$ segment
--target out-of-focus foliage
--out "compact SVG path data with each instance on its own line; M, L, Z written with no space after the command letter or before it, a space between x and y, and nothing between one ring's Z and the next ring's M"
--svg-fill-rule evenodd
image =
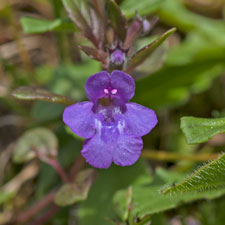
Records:
M80 223L82 225L90 224L93 220L97 224L101 225L105 224L105 219L112 219L115 215L112 198L115 192L128 186L139 181L139 179L142 179L141 175L147 175L147 181L151 181L151 176L147 171L146 166L143 162L139 162L134 165L130 167L126 167L121 170L118 166L113 166L107 170L100 172L96 181L90 191L88 198L81 206L79 211Z
M2 0L0 4L0 104L0 201L2 209L0 213L0 224L11 222L19 224L38 224L38 220L51 211L52 215L45 224L55 225L59 224L102 225L108 224L121 225L127 224L131 225L150 224L160 225L174 224L224 225L224 218L224 149L225 83L224 79L225 65L225 43L224 0L199 1L195 0L129 0L108 1L108 6L102 7L105 0L58 0L10 1ZM134 67L131 74L136 80L136 91L134 101L157 111L159 122L156 128L144 138L144 150L153 154L144 154L135 165L126 168L113 166L107 170L96 170L98 176L83 176L87 166L79 156L83 140L73 134L62 122L63 105L86 100L84 88L86 79L91 75L100 71L103 62L108 65L108 50L99 55L97 41L113 43L112 31L124 41L126 33L124 29L130 26L133 18L151 21L156 17L160 18L158 24L146 33L140 33L137 41L129 40L132 44L128 61L136 60L134 52L143 53L140 61L144 63ZM54 154L47 154L48 160L57 158L69 177L69 181L63 184L58 173L48 164L38 161L36 148ZM42 211L25 220L23 215L30 215L24 210L29 208L50 193L50 201ZM165 40L163 44L151 54L141 51L155 40L161 40L163 34L175 26L177 30ZM101 30L101 25L106 22L111 24L111 28ZM213 160L205 163L205 155ZM20 163L26 161L26 164L15 164L12 159ZM89 28L94 29L93 33L89 33ZM12 99L11 92L18 100ZM99 10L93 12L93 6ZM71 6L73 11L67 14ZM23 99L36 100L30 102ZM127 61L126 68L130 68ZM107 46L111 49L116 46ZM55 202L61 207L56 207Z
M182 191L182 187L178 190L177 186L170 188L165 191L171 194L163 194L160 192L167 182L171 183L175 182L181 178L184 174L166 172L167 179L165 181L158 173L159 177L156 177L156 179L162 179L161 184L157 184L157 181L149 183L145 177L142 178L145 182L132 185L132 188L124 190L117 192L114 198L114 203L117 210L123 221L129 220L129 224L135 224L135 220L145 220L146 217L150 215L168 210L176 207L182 204L193 201L199 199L211 199L219 197L225 193L225 189L215 190L216 191L208 190L197 192L194 190L183 187ZM129 198L131 199L129 203L130 204L126 204ZM221 178L219 182L224 183ZM202 184L204 182L202 179ZM197 176L195 179L197 180ZM190 185L191 187L191 180Z
M66 23L61 20L62 19L56 19L52 21L49 21L41 19L25 17L23 17L20 21L24 32L29 34L36 33L41 33L51 31L75 31L74 25L71 23Z
M78 202L83 201L86 199L90 188L94 180L95 175L94 174L95 172L91 169L86 169L88 170L81 171L77 176L73 183L68 183L63 185L57 192L54 200L57 205L61 206L65 206L72 205Z
M35 155L39 153L38 152L47 156L47 155L51 157L57 157L58 143L57 139L53 133L49 130L48 129L39 127L25 132L22 137L20 137L18 142L14 150L13 160L17 163L22 163L30 160L35 157Z
M225 118L208 119L202 118L188 117L185 117L181 118L181 128L186 137L188 144L195 144L205 142L217 134L221 133L225 133Z

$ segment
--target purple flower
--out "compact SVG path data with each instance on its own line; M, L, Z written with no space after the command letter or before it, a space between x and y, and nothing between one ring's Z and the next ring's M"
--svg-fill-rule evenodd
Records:
M65 110L63 114L63 120L65 124L69 126L74 133L86 139L85 143L81 152L83 156L90 165L99 168L108 168L112 162L121 166L128 166L134 164L140 156L143 145L141 136L145 135L151 131L157 123L157 118L155 112L138 104L129 102L130 99L134 96L135 86L133 78L129 75L120 71L113 71L111 75L107 71L103 71L93 75L87 80L85 88L87 96L91 101L82 102L69 106Z

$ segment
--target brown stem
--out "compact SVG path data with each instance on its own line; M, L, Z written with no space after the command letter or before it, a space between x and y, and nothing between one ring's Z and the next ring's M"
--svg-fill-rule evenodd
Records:
M219 155L220 154L212 153L198 153L186 155L177 153L173 153L164 151L146 150L144 150L141 155L144 159L145 158L153 160L168 161L177 161L181 160L194 161L200 161L198 162L210 160L217 158Z
M51 157L53 156L43 154L42 152L38 151L38 149L34 148L33 147L33 151L37 154L35 155L42 161L48 164L54 168L59 175L62 181L65 183L69 182L69 179L66 173L62 167L58 160L55 156Z
M18 224L22 224L24 223L34 216L41 210L51 203L53 201L56 191L54 190L52 191L42 199L38 202L36 203L27 210L18 215L16 221Z
M68 183L69 181L69 179L67 175L61 165L57 159L58 158L48 158L44 159L45 162L53 167L59 175L61 179L64 183Z
M36 203L27 210L18 215L16 219L16 223L19 224L23 224L39 213L39 212L53 202L55 196L56 190L51 191L51 192L38 202ZM70 171L70 180L74 179L82 167L84 163L84 159L80 156L79 156L72 167ZM51 208L48 212L31 225L37 225L42 224L48 220L58 211L58 207L53 204ZM47 160L48 162L47 163L54 167L59 174L60 174L61 178L67 182L70 181L68 177L65 173L58 161L54 159L49 159ZM46 163L46 158L45 161Z
M70 179L73 180L76 176L79 171L80 171L83 166L85 161L84 162L84 158L80 155L75 161L70 171Z

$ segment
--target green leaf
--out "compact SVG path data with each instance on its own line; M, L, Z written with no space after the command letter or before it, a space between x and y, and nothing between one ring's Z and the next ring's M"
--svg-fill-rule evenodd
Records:
M167 42L164 42L143 62L140 66L135 69L135 72L136 70L138 75L138 72L143 73L148 76L149 76L157 71L158 71L164 66L168 53L168 47L169 47ZM148 37L147 39L149 39Z
M11 93L13 97L14 97L21 100L39 100L54 103L70 105L75 103L75 101L74 100L67 97L58 95L50 92L50 91L41 88L35 87L28 87L24 86L16 89Z
M128 220L131 225L137 224L134 221L142 221L147 218L151 215L175 208L183 204L192 202L201 199L211 199L219 197L225 194L225 187L218 190L206 190L202 192L192 192L190 193L186 192L178 193L175 195L166 195L159 192L165 187L165 183L159 185L159 180L154 181L156 182L150 183L132 185L132 196L130 196L131 189L121 190L115 193L113 201L115 208L122 221ZM172 184L177 181L181 180L182 174L166 171L167 175L166 180L163 176L162 179ZM127 210L129 210L128 218L124 217ZM128 206L127 202L131 197L132 199L131 203ZM221 177L224 176L221 172Z
M169 107L173 107L183 103L188 100L189 96L194 93L198 93L203 91L210 87L210 85L213 79L218 76L224 71L225 65L223 61L225 59L221 58L220 59L201 61L203 62L192 62L188 64L176 66L166 66L160 70L150 76L140 80L136 81L136 92L135 96L134 101L146 106L151 107L155 109L164 109Z
M48 85L49 89L50 90L55 93L60 94L58 95L68 96L75 99L76 101L80 101L85 99L86 97L85 88L84 90L85 83L88 77L93 74L99 72L100 68L100 63L94 60L89 60L85 62L78 64L67 64L59 66L55 71L55 72L51 80Z
M144 174L148 174L147 181L150 182L151 177L146 168L145 164L140 160L136 164L128 167L120 167L113 165L107 170L100 170L98 177L92 187L88 195L88 199L81 204L79 208L79 214L78 212L79 220L79 224L82 225L93 224L93 221L95 221L94 224L103 225L108 224L106 220L108 218L112 218L115 214L113 210L112 197L116 191L122 188L127 188L131 184L139 181L141 182L138 178Z
M78 140L83 141L86 139L84 138L83 138L77 135L67 126L65 126L65 128L66 132L74 138Z
M223 154L223 155L207 164L203 166L188 177L183 181L179 183L174 186L167 188L163 190L163 194L174 194L174 195L192 192L206 192L210 190L212 191L217 189L219 193L221 189L225 190L225 154Z
M54 199L55 203L59 206L66 206L71 205L84 200L87 198L89 190L94 180L95 176L95 171L92 169L86 169L88 170L81 171L77 176L74 182L65 184L58 190Z
M199 34L206 39L208 39L213 43L218 45L225 46L225 29L224 22L223 20L213 19L208 18L192 12L186 8L184 4L182 4L182 1L174 0L164 0L160 6L159 10L157 12L158 15L163 22L171 26L175 26L180 30L184 32L195 31Z
M210 139L217 134L221 133L225 133L225 118L206 119L206 118L186 117L182 117L181 120L181 128L186 138L188 144L196 144L208 141Z
M123 41L124 41L126 37L126 30L127 23L126 19L122 13L119 6L117 4L114 0L110 0L109 2L108 13L110 21L116 33L122 42Z
M22 17L20 21L23 29L24 33L30 34L35 33L41 33L51 31L76 31L76 30L73 24L68 22L65 22L60 19L56 19L52 21L47 21L47 20L29 17Z
M79 155L80 153L80 149L82 149L82 145L80 141L78 141L73 138L71 139L69 135L64 131L62 129L59 141L59 146L60 150L58 153L58 159L63 168L68 168L74 164L74 162ZM52 167L45 163L42 163L40 169L38 178L35 187L35 200L39 200L43 197L53 189L59 184L58 174L56 172Z
M36 151L43 155L45 155L49 157L56 157L57 155L58 142L56 137L52 131L46 128L39 127L27 131L20 137L15 147L14 153L13 156L13 161L17 163L22 163L30 160L36 156Z
M225 189L221 190L217 192L213 191L209 191L200 193L185 194L173 195L175 196L165 195L161 194L159 190L163 187L159 185L154 185L149 187L134 187L132 191L133 195L132 196L133 200L131 204L133 208L130 213L129 218L130 224L134 224L134 222L137 218L141 220L147 216L158 213L175 208L183 204L195 201L201 199L212 199L220 196L225 194ZM125 205L127 193L127 189L126 191L121 191L117 192L114 198L115 207L117 207L120 216L124 213L123 211L126 207ZM118 207L120 205L120 210Z
M187 34L185 38L177 47L171 48L170 49L167 60L167 64L170 65L184 65L190 63L194 61L213 60L221 58L224 58L225 55L224 50L225 48L214 44L213 42L208 39L207 39L201 35L196 31L192 31L188 33Z
M57 119L62 118L62 115L65 108L65 106L60 104L56 104L45 102L35 102L31 110L31 117L36 121L40 123L47 122L47 121L51 122L56 120Z
M0 190L0 205L1 205L7 202L16 196L16 193L11 191L9 192L8 192L5 190Z
M138 66L146 60L161 44L171 35L176 31L176 28L172 28L166 32L157 39L148 45L144 47L137 52L135 54L131 59L129 63L129 65L127 69L126 70L128 73L132 71L134 68Z
M126 16L130 18L134 16L135 16L135 12L139 12L137 13L142 16L145 15L150 14L154 12L159 8L161 4L164 0L142 0L140 5L136 0L124 0L123 2L122 0L121 8L123 12Z

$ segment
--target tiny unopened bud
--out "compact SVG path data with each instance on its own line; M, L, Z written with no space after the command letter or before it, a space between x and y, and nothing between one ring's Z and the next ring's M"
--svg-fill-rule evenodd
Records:
M143 33L146 34L150 31L151 27L151 25L149 21L145 19L142 21L143 31Z
M121 65L125 62L126 58L126 53L123 51L119 49L115 49L111 54L110 56L110 60L113 64L120 65Z

